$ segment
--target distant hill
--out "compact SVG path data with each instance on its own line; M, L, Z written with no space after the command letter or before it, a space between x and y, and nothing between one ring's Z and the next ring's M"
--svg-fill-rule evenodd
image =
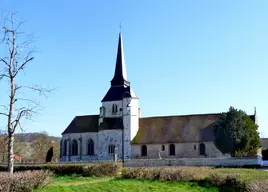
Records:
M48 150L53 146L53 161L55 161L59 158L60 148L60 143L61 137L49 136L45 133L17 133L13 136L15 137L14 146L14 153L22 156L23 161L32 162L45 162L45 158ZM0 162L6 162L7 160L7 134L0 133ZM55 142L50 142L53 141Z
M19 133L15 134L15 140L16 140L20 142L31 142L37 139L39 136L43 134L44 133ZM51 139L50 140L60 141L61 139L61 137L49 136L47 136Z
M45 133L15 133L15 140L18 142L32 142L37 139L40 135L42 135ZM59 141L61 140L61 137L49 136L47 136L50 140ZM3 136L7 134L0 133L0 136Z

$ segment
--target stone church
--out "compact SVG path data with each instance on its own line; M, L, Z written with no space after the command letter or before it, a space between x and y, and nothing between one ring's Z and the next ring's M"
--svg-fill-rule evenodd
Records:
M220 117L221 113L201 114L169 116L141 117L139 105L139 99L133 90L130 83L127 78L122 37L120 32L119 37L117 55L114 75L111 81L111 85L108 91L104 96L101 102L102 104L99 110L99 114L94 115L76 116L62 133L60 161L100 161L113 160L116 158L124 160L142 158L150 159L162 157L163 158L186 158L209 157L224 157L224 155L217 149L213 143L213 136L212 129L216 120ZM253 115L249 117L257 124L256 109Z

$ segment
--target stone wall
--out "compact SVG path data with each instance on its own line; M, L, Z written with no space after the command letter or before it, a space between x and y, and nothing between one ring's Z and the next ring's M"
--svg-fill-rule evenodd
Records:
M170 159L133 159L125 162L125 167L141 167L148 166L146 167L159 166L228 166L235 166L256 165L263 165L261 157L256 157L254 158L190 158Z
M137 145L135 144L131 146L132 148L132 158L142 159L147 158L145 159L152 158L158 158L159 156L159 149L160 151L160 156L164 158L175 158L173 157L180 158L192 158L205 157L204 155L200 155L200 148L199 150L200 143L198 142L195 142L191 143L174 143L175 147L175 156L170 156L169 154L169 150L170 144L147 144L147 156L143 157L141 155L141 149L142 145ZM230 157L230 155L224 155L217 149L213 143L214 142L204 142L205 146L205 151L206 157Z
M98 160L113 160L114 158L114 154L110 154L108 153L108 149L109 145L114 145L118 150L118 158L121 159L122 155L122 130L103 130L98 133L98 150L99 154L98 156ZM126 130L125 134L124 149L124 155L125 159L129 159L131 155L130 145L130 141L128 139L127 141L127 136L129 136L129 134Z

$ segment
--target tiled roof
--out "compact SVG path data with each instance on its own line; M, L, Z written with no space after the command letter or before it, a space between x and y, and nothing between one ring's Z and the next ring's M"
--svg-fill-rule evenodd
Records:
M217 113L215 114L199 114L193 115L171 116L150 117L140 118L139 121L139 129L137 134L132 141L133 144L176 143L191 142L199 142L214 141L213 131L212 133L213 126L216 121L223 113ZM122 122L121 118L103 118L103 122L98 125L99 115L88 115L86 116L76 116L62 134L75 133L94 132L98 132L99 130L122 129ZM262 141L263 145L268 147L268 140ZM251 115L250 117L253 121L255 117Z
M197 142L214 141L213 131L212 133L213 126L216 121L223 113L217 113L215 114L198 114L194 115L172 116L166 116L154 117L140 118L139 125L139 129L137 134L132 141L133 144L146 144L169 143ZM254 120L252 116L249 117Z

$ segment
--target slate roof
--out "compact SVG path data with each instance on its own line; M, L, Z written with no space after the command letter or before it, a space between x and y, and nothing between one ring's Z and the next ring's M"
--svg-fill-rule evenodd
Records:
M123 45L122 34L120 33L119 35L118 46L116 62L114 75L112 80L111 81L111 86L106 94L102 100L102 102L111 101L115 101L122 100L122 98L125 92L129 92L129 95L125 95L126 97L130 97L137 98L137 97L130 86L130 82L127 79L127 75L125 62L124 55Z
M137 98L137 97L134 92L130 86L124 87L126 86L112 86L108 91L104 97L102 101L102 102L111 101L115 101L122 100L123 96L124 94L124 98L125 97L128 97ZM128 91L129 94L127 94ZM126 93L125 96L124 93Z
M121 118L103 118L103 122L99 124L99 115L88 115L84 116L76 116L62 134L75 133L95 132L97 132L100 130L123 129L122 128L122 122Z
M100 130L107 130L118 129L122 129L123 125L122 123L122 119L120 118L103 118L103 122L100 124L99 129Z
M124 55L123 44L122 35L123 34L119 33L118 47L117 54L115 70L114 76L112 80L111 81L111 85L114 86L125 85L129 85L129 82L127 80L127 76L125 62Z
M93 132L97 132L98 130L98 125L99 115L86 115L84 116L76 116L64 131L62 134L72 133L76 133Z
M263 150L264 149L268 149L268 138L261 138L261 142Z
M215 114L199 114L193 115L171 116L149 117L144 118L140 118L139 125L139 129L137 134L132 141L132 144L148 144L171 143L199 142L213 141L214 139L212 130L214 125L216 121L223 113L217 113ZM250 116L251 119L254 120L254 116Z

